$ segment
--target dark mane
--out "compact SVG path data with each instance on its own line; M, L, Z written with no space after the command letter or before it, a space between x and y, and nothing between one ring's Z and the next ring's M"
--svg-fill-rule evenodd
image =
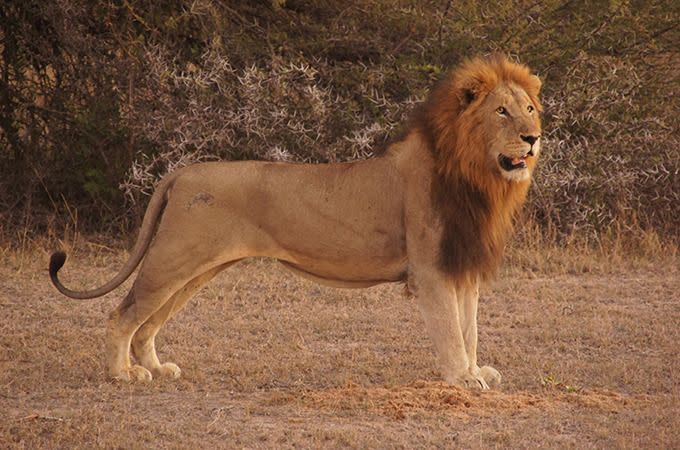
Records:
M440 268L456 278L474 275L486 280L494 275L502 259L506 241L512 231L513 218L526 196L530 182L510 182L480 170L469 169L480 165L462 163L483 152L474 152L482 147L483 143L468 121L460 120L460 114L468 108L474 108L480 103L475 101L488 94L499 82L512 81L523 87L539 108L538 97L541 82L530 74L528 67L512 63L502 56L494 56L489 58L469 60L437 87L427 101L419 107L413 119L413 126L423 136L435 159L435 173L432 180L431 197L442 222L444 231L440 245Z

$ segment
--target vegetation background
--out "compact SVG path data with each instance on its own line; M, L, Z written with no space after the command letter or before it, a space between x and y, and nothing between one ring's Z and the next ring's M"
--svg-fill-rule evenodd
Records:
M544 152L526 215L548 236L560 238L576 235L592 239L628 231L653 230L657 236L677 238L680 230L680 1L592 0L432 1L380 0L353 1L309 0L244 1L178 0L155 2L129 0L5 0L0 8L0 235L7 243L28 232L59 237L72 230L134 231L154 183L164 173L191 162L215 159L257 159L328 162L368 157L395 135L415 103L452 67L465 57L501 51L529 65L544 79Z

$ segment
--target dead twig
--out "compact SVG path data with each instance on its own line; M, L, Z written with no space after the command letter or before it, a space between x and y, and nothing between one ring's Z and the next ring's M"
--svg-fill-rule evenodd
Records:
M45 415L34 413L19 419L19 421L39 420L56 421L63 422L64 420L65 419L53 416Z

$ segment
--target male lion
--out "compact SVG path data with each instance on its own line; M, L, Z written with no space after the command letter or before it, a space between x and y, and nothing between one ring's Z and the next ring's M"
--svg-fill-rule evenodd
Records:
M513 216L525 199L540 147L539 91L542 82L525 67L500 56L467 60L445 80L422 106L404 137L375 158L360 162L315 165L262 162L221 162L197 164L174 172L162 180L151 199L129 260L112 280L98 289L80 292L66 289L56 277L66 258L62 251L51 255L50 276L58 290L69 297L82 299L102 296L120 285L143 259L139 274L127 296L110 316L107 331L107 357L109 376L124 380L151 380L153 376L179 377L181 371L174 363L160 363L153 344L160 327L183 307L191 296L223 269L246 257L263 256L275 258L295 273L334 287L366 287L385 282L405 282L415 297L436 350L445 380L457 386L486 389L501 381L496 369L477 366L477 312L479 283L495 273L512 227ZM140 365L130 365L130 347Z

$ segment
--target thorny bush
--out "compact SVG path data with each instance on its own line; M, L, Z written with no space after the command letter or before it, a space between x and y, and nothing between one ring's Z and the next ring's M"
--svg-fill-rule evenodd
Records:
M650 229L677 238L680 232L680 51L680 2L614 0L603 5L580 1L457 2L445 1L414 4L406 0L233 2L187 0L153 3L64 0L49 2L9 0L0 11L0 187L1 234L27 224L38 232L62 227L80 216L80 226L101 230L105 224L132 225L139 218L146 198L161 175L196 161L250 159L317 162L342 161L369 157L397 133L413 107L448 69L467 56L500 51L514 55L535 69L544 81L544 152L525 214L549 234L594 236L612 229Z

